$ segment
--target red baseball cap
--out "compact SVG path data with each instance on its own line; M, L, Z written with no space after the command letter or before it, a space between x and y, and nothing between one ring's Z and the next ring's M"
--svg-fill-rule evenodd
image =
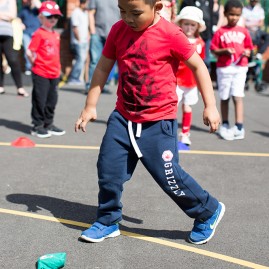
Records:
M39 13L41 13L45 16L57 15L62 16L63 16L60 10L59 6L56 2L52 1L45 1L44 3L43 1L39 10Z

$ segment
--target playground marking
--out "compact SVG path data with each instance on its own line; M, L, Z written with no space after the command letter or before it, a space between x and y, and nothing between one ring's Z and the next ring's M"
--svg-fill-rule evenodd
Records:
M212 151L192 150L179 150L180 153L183 154L212 155L236 156L255 157L269 157L269 153L265 153L237 152ZM87 146L67 145L63 145L43 144L35 144L35 148L47 148L66 149L70 149L89 150L98 150L101 148L98 146ZM5 142L0 142L0 146L11 146L11 143Z
M262 269L269 269L269 267L261 265L244 260L235 258L225 255L197 248L165 240L134 233L128 232L121 230L121 234L125 236L161 245L186 251L216 259L235 264L244 266L249 268ZM65 224L81 227L88 228L90 225L86 223L65 219L53 217L37 214L18 211L0 208L0 213L13 215L37 219Z

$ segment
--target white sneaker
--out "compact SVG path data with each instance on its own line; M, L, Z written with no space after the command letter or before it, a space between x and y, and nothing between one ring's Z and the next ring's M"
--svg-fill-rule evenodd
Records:
M180 133L179 138L180 142L186 145L191 145L190 134L191 133Z
M33 73L29 70L27 70L23 73L27 76L29 76Z
M219 128L218 135L219 133L220 137L226 140L230 140L228 141L234 140L234 134L233 130L229 129L229 125L225 124L222 124Z
M245 137L245 131L243 127L240 131L236 125L232 128L231 129L233 133L234 137L235 140L244 139Z

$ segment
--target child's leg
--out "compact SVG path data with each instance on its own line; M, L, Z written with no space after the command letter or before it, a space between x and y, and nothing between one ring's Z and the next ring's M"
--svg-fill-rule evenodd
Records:
M137 143L143 155L141 160L145 167L150 172L154 179L160 186L174 201L187 215L193 218L197 218L206 219L212 216L218 207L218 201L207 192L188 174L182 169L178 163L177 127L177 120L164 120L152 123L143 124L142 134Z
M191 125L192 119L192 110L191 106L184 104L182 104L182 133L185 134L190 132Z
M235 108L235 124L240 124L240 127L243 127L241 126L243 123L243 115L244 111L243 104L243 98L245 95L244 87L245 85L246 76L248 69L247 67L237 67L236 70L233 81L231 89L231 95L233 96L233 100Z
M241 97L233 97L233 99L235 110L235 123L238 124L243 124L243 117L244 111L243 98Z
M220 103L221 110L222 122L224 124L228 124L229 122L229 118L228 114L229 110L229 99L225 100L221 100Z
M45 114L45 110L47 99L50 84L49 79L44 78L33 73L32 76L33 80L32 101L32 108L31 112L32 122L34 126L44 126L44 122L46 117Z
M49 82L49 86L48 93L46 101L45 112L45 116L44 123L46 127L52 125L54 117L56 105L58 100L58 89L59 78L55 79L50 79Z
M138 158L130 142L128 131L128 121L121 116L116 110L110 115L106 132L103 139L97 163L99 183L99 196L98 194L99 203L97 215L97 221L107 226L117 223L122 219L122 205L120 201L121 199L123 188L123 184L130 179L138 161Z

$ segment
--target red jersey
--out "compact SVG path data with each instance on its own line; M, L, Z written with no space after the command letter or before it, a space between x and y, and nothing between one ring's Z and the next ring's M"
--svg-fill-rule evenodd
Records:
M194 46L190 44L187 38L179 27L161 18L156 24L143 31L138 32L134 31L121 20L114 25L111 30L105 44L103 55L108 58L117 60L119 71L119 82L118 86L116 108L125 118L134 122L140 123L165 119L176 119L177 115L176 73L179 65L179 61L184 61L190 58L195 51Z
M33 34L29 47L29 49L35 53L36 53L36 58L33 64L32 71L36 74L43 77L51 79L59 78L61 70L60 59L60 34L54 31L50 32L41 27Z
M186 64L185 63L181 61L179 65L178 71L176 77L177 75L177 85L182 86L188 88L192 88L196 86L197 86L197 84L194 76L190 68L186 66ZM202 38L198 37L197 39L196 37L194 43L192 43L194 47L195 47L197 52L203 60L205 57L205 44Z
M213 51L217 49L226 48L234 48L236 52L233 56L229 55L218 55L216 66L221 67L229 66L232 62L236 62L243 53L245 49L253 50L253 45L251 37L247 29L243 27L239 26L232 27L224 26L219 29L214 35L212 39L210 49ZM248 57L243 57L237 64L239 66L248 66Z

